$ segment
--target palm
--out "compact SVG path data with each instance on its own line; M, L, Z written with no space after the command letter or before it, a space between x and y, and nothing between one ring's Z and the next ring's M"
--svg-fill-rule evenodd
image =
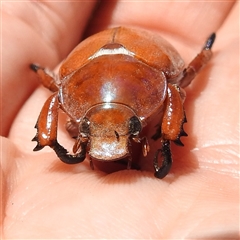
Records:
M237 237L238 231L238 139L236 126L238 119L236 104L238 103L238 46L237 23L237 4L226 19L232 3L205 4L163 3L139 3L132 7L130 3L117 3L115 6L100 8L88 29L88 34L113 25L133 25L158 31L173 44L187 62L191 60L200 49L203 42L210 32L217 30L217 41L213 48L214 56L211 62L194 81L188 89L185 107L188 119L185 129L190 136L184 140L185 148L173 147L174 162L171 174L162 180L155 179L150 171L125 170L109 174L91 170L87 162L72 166L65 165L59 161L50 148L37 153L32 152L34 145L30 140L35 134L34 126L40 110L49 92L41 87L37 89L24 105L12 125L8 140L3 139L3 160L4 186L3 199L6 216L3 223L5 238L92 238L176 238L207 237L212 238ZM76 26L85 19L78 17L75 29L70 29L67 37L62 41L60 34L47 41L34 35L34 29L22 27L18 18L13 20L24 30L25 41L34 42L35 53L23 51L21 45L15 55L22 60L14 65L14 71L2 71L6 80L18 79L19 89L22 83L19 79L33 79L34 75L25 67L34 61L46 66L54 66L74 47L81 32ZM72 142L65 135L63 125L64 115L60 121L61 143L70 149ZM222 12L208 23L208 18L215 8ZM200 15L198 19L190 13L208 10L208 16ZM11 122L11 107L13 114L18 105L12 104L7 116ZM79 10L67 5L68 9L73 11L73 16L79 16ZM149 158L143 169L151 169L152 163ZM66 26L71 25L74 17L66 17ZM66 11L66 6L62 9L60 3L58 10L58 15ZM31 88L28 84L23 91L26 97ZM61 24L57 24L55 32L61 33ZM184 18L181 8L190 10ZM4 104L9 104L11 93L4 100ZM54 4L49 4L48 11L53 11ZM50 27L41 31L54 33ZM11 91L12 87L6 82L4 86ZM168 5L168 13L165 18L161 18L165 12ZM50 21L57 23L59 19L52 17ZM19 77L19 72L23 68L27 69ZM2 126L6 133L7 123ZM29 11L23 16L28 19ZM86 4L86 9L91 8L90 4ZM99 23L98 19L106 19ZM140 14L145 12L144 18ZM60 47L55 49L55 45Z

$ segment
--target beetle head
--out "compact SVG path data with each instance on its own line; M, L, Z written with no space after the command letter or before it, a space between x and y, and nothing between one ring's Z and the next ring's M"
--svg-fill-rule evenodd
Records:
M98 160L107 161L112 161L124 158L130 155L129 150L129 142L131 137L133 138L138 136L138 135L141 130L141 124L140 120L136 117L135 113L128 107L124 105L115 103L105 103L103 104L99 104L89 109L84 118L82 119L80 127L80 134L82 138L88 139L90 148L89 153L90 157Z

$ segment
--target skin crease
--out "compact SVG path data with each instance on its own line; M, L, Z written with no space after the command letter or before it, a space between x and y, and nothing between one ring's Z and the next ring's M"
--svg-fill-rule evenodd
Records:
M1 178L2 186L1 190L2 204L1 217L2 239L15 238L39 238L44 239L63 238L85 238L180 239L239 239L239 134L238 130L239 80L239 38L238 33L239 11L238 3L233 1L223 2L121 2L111 3L107 1L100 4L93 15L94 2L86 4L80 2L73 6L71 2L57 3L2 3L3 34L2 77L2 95L2 111L1 116L2 134L6 135L10 129L9 138L1 138ZM205 40L211 32L217 31L217 38L212 50L214 55L211 61L186 90L187 94L185 105L188 122L184 128L190 137L182 138L185 148L172 145L174 162L169 175L162 180L156 179L151 171L125 170L107 174L97 170L92 171L87 160L80 164L70 166L61 162L49 147L39 152L31 152L35 145L31 140L37 131L33 128L39 113L50 92L41 86L28 98L37 84L36 76L27 67L32 62L37 62L43 66L54 67L62 60L77 43L85 28L88 21L88 30L85 36L109 27L121 25L138 27L149 30L164 37L175 46L187 64L200 50ZM64 116L60 113L59 135L62 145L71 150L72 143L64 129ZM153 166L150 158L146 163L146 169ZM16 96L16 88L20 92Z

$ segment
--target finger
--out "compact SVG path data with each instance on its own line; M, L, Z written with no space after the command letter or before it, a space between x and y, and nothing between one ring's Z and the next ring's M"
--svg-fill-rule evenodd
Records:
M6 135L13 119L22 104L36 86L37 82L34 79L34 74L29 71L29 64L33 62L37 62L45 66L53 67L66 56L69 51L77 44L83 31L94 6L94 1L84 2L42 2L8 3L6 2L2 4L2 35L3 39L2 48L2 101L0 113L3 119L1 129L1 134Z
M110 26L120 26L118 25L139 27L155 31L159 31L179 37L193 41L198 44L203 43L199 36L207 37L212 32L217 30L225 19L235 2L233 1L220 2L192 1L187 2L165 1L157 1L148 3L146 2L133 1L129 2L123 1L118 1L110 4L108 1L103 1L100 5L90 26L91 33L104 29Z

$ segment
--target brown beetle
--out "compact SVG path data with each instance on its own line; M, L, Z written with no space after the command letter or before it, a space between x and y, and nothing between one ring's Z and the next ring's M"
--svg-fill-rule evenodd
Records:
M134 141L142 144L143 156L147 156L149 149L148 139L142 135L142 129L154 118L159 117L158 125L152 139L159 140L159 148L156 153L153 162L156 178L164 178L171 168L172 160L170 146L170 140L179 145L183 145L180 140L180 136L187 136L183 129L183 125L186 120L183 105L185 94L182 88L188 86L198 72L210 59L212 54L211 50L216 34L211 35L205 44L202 50L185 69L183 60L174 48L162 38L154 38L149 33L122 27L118 27L101 32L86 39L76 47L62 64L57 77L35 64L31 64L31 68L38 74L44 86L55 93L48 98L43 107L36 125L37 133L33 140L38 142L33 151L41 150L44 146L50 146L64 163L73 164L82 162L88 153L91 159L103 161L112 161L127 158L129 169L131 165L130 142ZM57 142L58 111L60 107L70 118L66 128L76 140L71 154ZM162 157L162 163L159 167L158 158L160 152Z

